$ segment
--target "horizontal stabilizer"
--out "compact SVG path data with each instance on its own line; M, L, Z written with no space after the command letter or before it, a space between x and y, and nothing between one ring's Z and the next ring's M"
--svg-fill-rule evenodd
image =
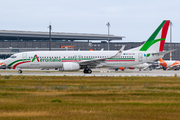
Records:
M172 50L171 50L163 52L152 53L152 55L164 55L171 52L176 51L176 49Z

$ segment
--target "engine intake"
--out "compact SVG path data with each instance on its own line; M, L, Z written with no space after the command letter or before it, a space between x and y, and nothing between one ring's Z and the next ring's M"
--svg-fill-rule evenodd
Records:
M60 71L76 71L80 70L80 65L78 63L68 62L64 62L62 68L60 68Z

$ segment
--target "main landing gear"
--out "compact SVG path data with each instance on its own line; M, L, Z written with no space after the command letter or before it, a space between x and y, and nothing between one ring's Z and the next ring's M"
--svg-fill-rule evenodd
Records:
M18 73L21 74L22 72L22 70L19 70Z
M92 72L93 71L89 68L85 68L84 71L85 74L91 74Z

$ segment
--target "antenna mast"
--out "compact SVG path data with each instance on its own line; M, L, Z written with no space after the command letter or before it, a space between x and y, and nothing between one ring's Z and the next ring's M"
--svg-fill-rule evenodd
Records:
M110 22L109 22L106 24L108 28L108 52L110 48L109 43L110 43L109 38L109 32Z
M172 48L171 49L172 38L172 22L170 20L170 51ZM172 52L170 52L170 62L172 59Z
M49 51L51 51L51 30L52 28L51 23L48 28L49 28Z

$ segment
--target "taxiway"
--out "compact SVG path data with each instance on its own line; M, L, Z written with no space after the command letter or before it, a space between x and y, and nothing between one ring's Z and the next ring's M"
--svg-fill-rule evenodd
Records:
M23 70L23 73L21 74L18 73L17 70L0 70L0 75L22 75L39 76L180 76L180 71L175 71L171 70L167 71L159 70L146 71L132 70L118 71L114 71L105 69L101 70L97 69L94 69L92 74L84 74L82 71L70 72L50 70Z

